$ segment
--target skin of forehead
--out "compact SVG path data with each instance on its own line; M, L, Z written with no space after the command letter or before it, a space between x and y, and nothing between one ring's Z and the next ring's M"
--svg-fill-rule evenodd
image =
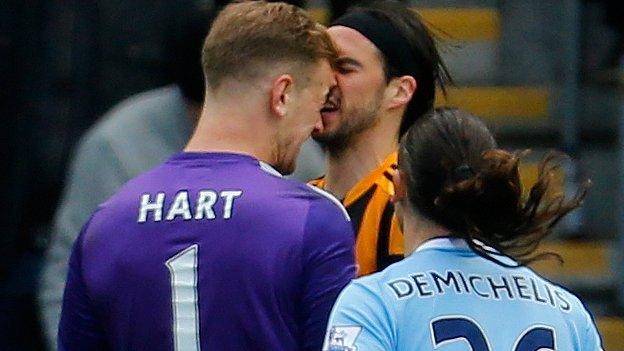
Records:
M375 58L377 63L381 64L380 52L373 42L356 30L345 26L333 26L328 29L329 34L335 42L340 56L350 53L349 57L364 59L368 56ZM353 54L358 55L358 57L352 57Z

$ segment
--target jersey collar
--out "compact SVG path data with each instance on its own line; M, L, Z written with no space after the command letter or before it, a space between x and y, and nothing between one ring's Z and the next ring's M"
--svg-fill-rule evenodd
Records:
M267 163L259 160L259 165L262 170L268 173L277 177L283 177L283 175L273 167Z
M394 189L391 178L390 179L392 173L397 166L398 152L396 151L388 155L382 164L373 170L366 176L356 183L349 191L346 195L342 203L347 207L357 200L370 189L374 185L380 186L390 195L394 195ZM388 172L388 179L385 180L387 176L383 174Z
M471 250L465 239L447 236L443 236L441 237L435 237L426 241L417 248L414 252L418 252L423 250L432 249L460 249ZM495 253L499 253L499 251L489 246L478 240L474 239L475 244L482 247L487 251Z
M429 249L469 249L469 247L465 240L460 238L456 238L445 236L447 237L437 237L430 239L426 241L417 248L414 252L417 252Z

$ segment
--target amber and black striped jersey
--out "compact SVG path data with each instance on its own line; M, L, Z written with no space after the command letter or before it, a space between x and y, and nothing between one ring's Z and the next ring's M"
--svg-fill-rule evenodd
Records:
M389 265L402 259L404 254L403 236L394 212L394 207L390 200L394 193L394 187L392 181L392 173L397 167L397 153L395 152L388 156L384 163L363 178L350 190L342 201L350 216L352 225L357 236L356 241L356 258L358 265L358 276L366 275L382 270ZM325 178L320 178L310 181L311 184L321 188L325 188Z

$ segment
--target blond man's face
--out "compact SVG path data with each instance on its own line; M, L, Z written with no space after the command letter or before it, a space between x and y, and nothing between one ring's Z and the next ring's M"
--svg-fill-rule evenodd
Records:
M293 172L295 168L295 161L298 155L301 145L310 137L312 132L316 130L320 131L323 127L321 116L321 111L325 104L328 95L331 89L336 86L336 81L334 73L328 60L324 59L308 70L307 77L303 76L295 85L298 86L293 94L292 109L281 128L283 137L282 139L280 163L280 171L285 174L289 174Z

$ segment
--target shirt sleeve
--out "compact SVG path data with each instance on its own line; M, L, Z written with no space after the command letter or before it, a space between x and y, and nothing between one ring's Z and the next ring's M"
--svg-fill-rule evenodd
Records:
M73 247L72 253L69 262L69 268L65 290L63 297L63 303L58 332L58 339L57 343L59 351L98 350L106 350L105 345L104 335L98 322L94 308L88 294L86 285L84 279L82 267L82 244L84 236L88 226L88 223L83 229Z
M321 350L325 329L330 311L339 293L355 276L354 237L353 229L343 209L338 205L322 199L322 201L314 201L308 214L303 242L303 261L304 283L302 301L302 321L303 341L302 350Z
M98 205L114 193L125 182L128 177L108 142L97 129L91 134L87 134L80 143L74 156L68 177L67 184L59 207L55 215L50 243L42 273L39 294L39 301L41 312L50 349L54 349L57 334L68 262L73 244L81 228Z
M346 288L340 295L332 311L328 325L323 348L324 351L333 350L348 350L371 351L394 350L393 326L392 319L380 295L356 280Z
M586 319L586 325L585 334L583 339L584 345L582 351L593 351L597 350L601 351L603 350L600 336L598 332L594 321L591 315L588 311L585 311Z

